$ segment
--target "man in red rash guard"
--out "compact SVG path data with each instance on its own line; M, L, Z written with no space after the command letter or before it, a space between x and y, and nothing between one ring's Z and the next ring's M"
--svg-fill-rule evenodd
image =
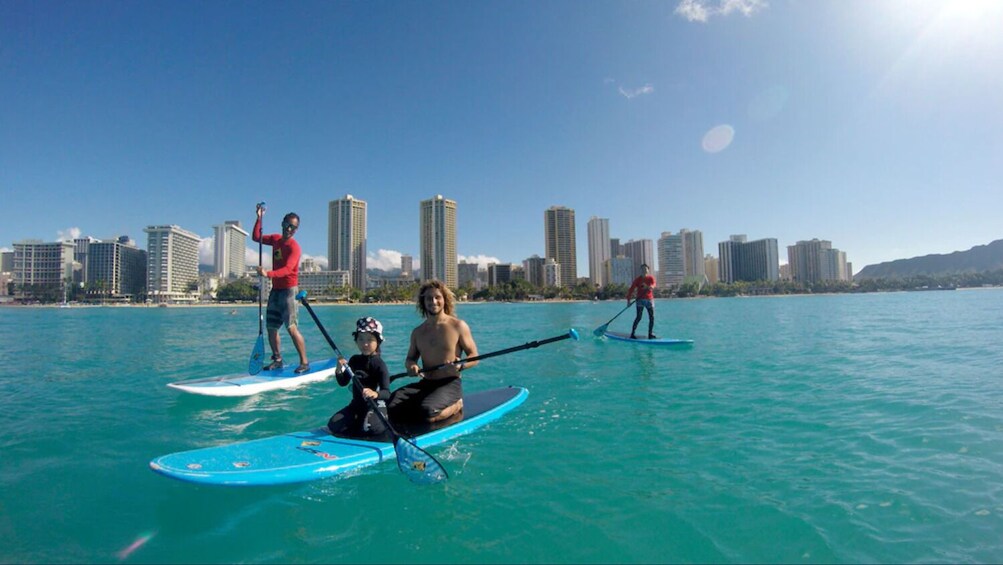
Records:
M637 299L635 303L636 309L636 315L630 336L631 339L637 339L635 335L636 329L642 317L645 308L649 316L648 333L648 339L657 339L653 332L654 319L653 298L653 290L656 284L655 278L651 275L648 265L641 264L642 275L635 278L630 287L627 294L627 300L629 305L632 296L636 290L637 294Z
M261 226L264 208L259 206L252 236L253 241L272 246L272 271L266 271L260 265L256 268L259 275L272 279L272 286L267 303L266 323L269 343L272 353L272 361L264 370L281 369L284 365L280 348L279 327L285 325L299 355L300 363L294 372L300 374L310 370L306 352L305 341L298 329L296 294L297 294L299 261L301 256L300 245L292 238L300 223L297 213L289 213L282 219L282 234L261 235Z

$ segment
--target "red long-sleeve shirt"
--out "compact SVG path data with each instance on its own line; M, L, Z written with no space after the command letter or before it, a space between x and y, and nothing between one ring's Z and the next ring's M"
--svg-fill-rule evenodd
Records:
M655 277L649 274L645 275L639 276L634 280L627 293L627 300L630 301L635 289L637 292L637 299L644 299L653 300L653 289L656 284Z
M254 226L252 237L253 241L272 246L272 271L267 271L267 275L272 281L272 289L288 289L298 285L298 273L301 251L299 244L293 238L283 239L281 234L272 234L261 236L261 218L258 218Z

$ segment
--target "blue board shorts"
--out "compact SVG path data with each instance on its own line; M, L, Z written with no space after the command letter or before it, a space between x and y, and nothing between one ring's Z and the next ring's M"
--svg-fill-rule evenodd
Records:
M266 324L267 330L277 330L284 324L287 329L295 327L298 323L296 297L298 287L295 286L288 289L271 289L267 303Z
M653 310L653 304L652 300L648 299L637 299L635 302L636 309L640 310L643 308L647 309L649 312Z

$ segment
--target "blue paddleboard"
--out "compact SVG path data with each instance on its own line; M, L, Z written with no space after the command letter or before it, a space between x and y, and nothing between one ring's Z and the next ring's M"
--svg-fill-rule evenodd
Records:
M238 486L272 485L310 481L338 475L360 468L395 459L395 452L389 434L377 439L364 439L334 436L324 427L316 429L243 442L175 453L155 458L149 464L153 471L172 478L193 483ZM406 426L393 423L396 430L422 448L438 444L481 427L499 418L525 401L529 391L519 386L465 394L462 416L457 420L444 423L423 423Z
M692 345L694 340L663 338L649 339L645 336L639 336L635 338L631 338L628 334L613 333L608 331L603 334L608 338L615 340L623 341L641 344L658 346L681 345Z
M247 396L270 390L294 388L304 384L325 380L334 374L337 367L337 358L333 358L310 363L310 371L298 375L294 372L299 363L293 363L277 370L263 370L256 375L240 374L186 380L169 383L168 387L190 393L212 396Z

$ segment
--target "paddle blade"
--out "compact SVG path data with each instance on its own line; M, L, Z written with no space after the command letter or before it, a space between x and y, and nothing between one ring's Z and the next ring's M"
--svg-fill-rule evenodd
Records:
M410 441L402 437L398 437L394 444L399 469L414 483L426 485L438 483L449 478L445 469L433 456Z
M262 371L264 358L264 342L263 335L259 334L256 342L251 354L249 362L248 371L249 375L257 375Z
M608 324L604 324L593 331L594 336L602 336L605 332L608 327Z

